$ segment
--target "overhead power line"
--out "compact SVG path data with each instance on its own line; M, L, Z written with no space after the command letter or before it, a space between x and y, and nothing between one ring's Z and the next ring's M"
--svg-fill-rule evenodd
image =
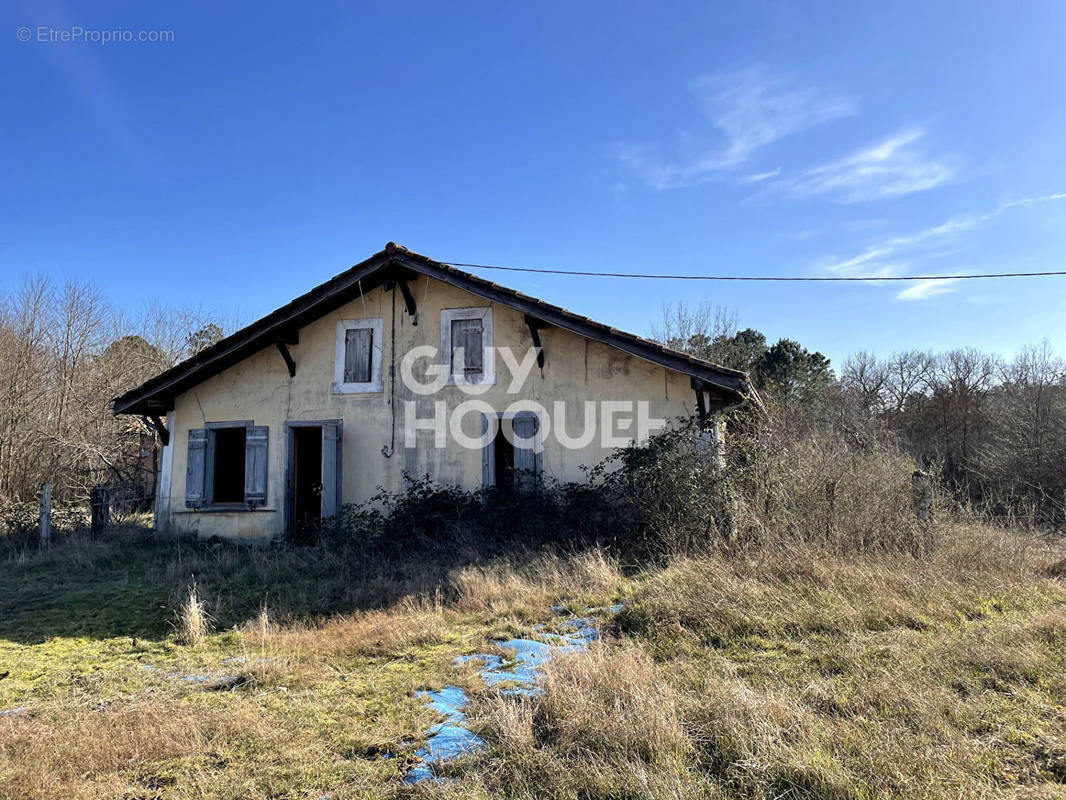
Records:
M587 271L552 268L521 267L457 262L441 262L450 266L459 267L530 273L596 277L679 280L728 281L793 282L817 282L940 281L999 278L1024 278L1058 276L1066 276L1066 271L1011 272L1001 273L984 273L953 275L877 276L766 276L665 274Z

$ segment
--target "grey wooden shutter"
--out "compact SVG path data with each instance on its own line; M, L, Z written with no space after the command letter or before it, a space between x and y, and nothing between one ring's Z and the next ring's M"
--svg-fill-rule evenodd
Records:
M371 381L372 370L373 334L373 328L355 328L346 330L345 351L345 364L344 383L366 383Z
M341 497L341 423L324 423L322 427L322 461L321 470L322 480L321 503L321 517L326 518L335 517L340 513Z
M191 508L198 508L203 506L205 501L205 473L208 433L207 429L189 429L185 493L185 506Z
M496 485L495 464L495 446L494 439L490 439L483 444L482 457L483 487L492 487ZM483 436L490 431L490 426L489 417L483 413L482 418L482 432Z
M540 482L541 462L541 454L535 450L535 435L539 426L539 420L534 412L518 412L512 420L514 436L514 459L516 488L522 491L535 491Z
M452 374L479 375L483 373L483 321L479 319L461 319L452 321ZM456 352L461 349L463 353L463 367L461 370Z
M268 462L268 426L253 426L246 429L245 454L245 475L244 498L246 504L253 506L265 505L267 494Z

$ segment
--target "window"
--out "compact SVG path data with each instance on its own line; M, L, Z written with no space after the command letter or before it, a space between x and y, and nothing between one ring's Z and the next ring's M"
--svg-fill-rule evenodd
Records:
M267 493L267 469L268 427L255 426L249 421L230 422L208 423L206 428L189 430L186 476L186 506L192 508L210 507L231 510L251 509L265 504Z
M344 383L367 383L371 381L373 354L373 328L354 328L346 330Z
M446 309L441 312L441 361L447 372L449 384L495 384L495 375L492 371L492 319L491 308L466 308L462 309Z
M209 432L213 439L212 494L207 502L214 503L244 503L246 427L233 427L213 430Z
M479 319L457 319L451 321L451 374L479 378L483 372L483 322Z
M337 393L364 393L379 392L383 391L381 362L383 329L383 319L340 320L337 325L337 347L335 361L335 379L332 390Z

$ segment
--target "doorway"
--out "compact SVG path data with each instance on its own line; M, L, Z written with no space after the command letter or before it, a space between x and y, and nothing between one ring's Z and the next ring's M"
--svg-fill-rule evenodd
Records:
M512 414L498 415L495 422L490 422L491 417L484 417L482 431L486 432L495 426L495 435L484 444L482 455L482 485L504 494L536 492L541 482L542 456L542 444L539 418L534 412L523 411Z
M322 511L322 428L318 426L302 426L293 428L292 451L293 460L292 525L292 536L295 544L312 544L316 541Z
M513 424L511 419L501 419L498 431L492 442L494 466L495 487L500 493L511 494L515 491L515 449L511 439L504 431L504 427Z
M297 420L286 422L286 494L284 507L285 529L290 541L295 544L312 545L317 543L323 526L334 526L339 522L342 499L342 421L338 419L326 420Z

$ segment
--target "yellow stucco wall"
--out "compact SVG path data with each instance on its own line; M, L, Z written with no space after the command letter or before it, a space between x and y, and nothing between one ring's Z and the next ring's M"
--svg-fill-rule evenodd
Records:
M160 525L178 533L264 539L284 533L286 421L342 419L342 503L365 501L381 486L394 491L402 489L404 471L475 489L482 483L482 453L453 445L435 449L433 431L419 431L414 448L404 447L404 402L414 400L419 418L432 417L434 401L444 401L448 411L472 397L453 385L427 397L411 393L400 379L400 359L415 345L441 346L441 309L488 306L492 309L494 347L510 347L520 360L532 343L522 313L426 277L410 284L418 306L415 318L405 313L402 297L396 296L395 452L388 459L380 451L391 442L392 414L389 369L392 332L393 294L379 288L299 330L299 345L289 346L298 370L292 379L275 347L265 349L177 397L171 420L172 463L169 489L162 487ZM495 367L497 382L476 397L501 412L517 399L538 401L551 410L554 401L565 401L567 434L575 436L584 428L584 401L647 401L650 416L666 419L693 415L694 398L688 377L564 330L551 327L540 332L547 359L543 371L535 367L516 394L510 394L511 373L497 357ZM188 431L206 423L247 419L269 428L269 479L266 506L253 512L203 512L184 507ZM383 393L337 394L332 391L338 320L383 318ZM542 456L543 474L561 480L583 480L582 466L600 462L613 448L603 448L599 433L588 446L576 451L559 445L550 431ZM480 433L480 419L473 413L465 418L464 431L472 437ZM628 431L616 430L616 435L632 435L635 425Z

